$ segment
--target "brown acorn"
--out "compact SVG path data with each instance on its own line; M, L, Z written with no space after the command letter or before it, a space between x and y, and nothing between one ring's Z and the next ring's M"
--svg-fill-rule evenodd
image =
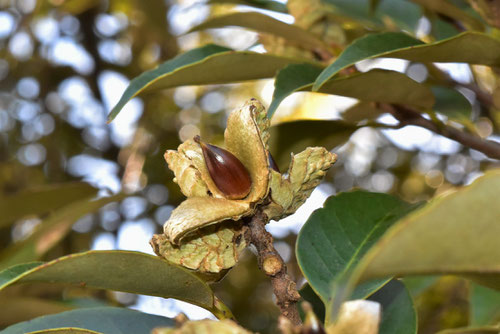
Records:
M250 174L244 165L240 162L238 158L228 151L219 147L202 142L199 136L195 136L193 140L201 146L207 168L212 179L217 187L224 195L227 199L241 199L247 196L251 189L252 184Z
M281 173L279 168L273 157L269 151L268 150L268 155L269 165L272 169L279 173Z

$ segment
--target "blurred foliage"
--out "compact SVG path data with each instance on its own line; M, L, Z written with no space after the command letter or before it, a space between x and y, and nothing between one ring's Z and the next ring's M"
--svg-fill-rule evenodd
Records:
M51 260L72 253L94 249L120 248L150 252L148 241L183 198L163 160L163 152L200 133L207 142L221 144L227 113L252 96L271 104L272 80L258 80L244 83L189 86L150 92L131 101L111 124L106 124L107 115L132 79L185 51L213 42L236 50L267 52L325 66L355 40L369 33L405 31L430 44L472 29L498 39L499 18L490 13L487 1L332 0L318 1L289 0L286 8L279 2L250 0L201 2L182 0L0 0L0 268L25 261ZM323 145L339 154L339 160L327 175L323 189L329 194L357 188L388 193L412 203L424 200L470 182L487 170L499 166L497 160L421 128L388 129L377 122L391 118L375 103L312 93L295 93L278 106L272 124L290 121L274 128L276 141L270 147L283 171L290 154L309 145ZM498 140L500 125L500 80L498 68L463 64L455 67L405 60L405 75L431 89L437 101L433 110L426 110L431 117L480 137ZM75 286L34 284L8 287L0 292L0 305L9 305L10 312L0 312L0 327L38 316L96 304L131 306L141 301L136 295L101 291ZM238 265L220 282L212 286L216 295L227 304L243 327L263 333L274 332L279 311L273 303L271 286L257 267L255 257L248 249ZM445 277L416 297L420 334L469 325L467 299L468 287L463 280ZM291 22L308 33L297 35L270 19L262 34L238 28L204 31L186 32L207 19L227 15L226 20L211 21L211 26L234 24L235 13L248 8ZM284 229L274 237L294 280L304 282L293 251L296 238L293 228ZM339 71L342 78L383 64L376 58ZM236 22L239 26L259 30L258 15L248 22ZM310 33L318 38L302 48L299 42ZM167 315L176 304L162 304ZM269 34L278 25L280 34Z

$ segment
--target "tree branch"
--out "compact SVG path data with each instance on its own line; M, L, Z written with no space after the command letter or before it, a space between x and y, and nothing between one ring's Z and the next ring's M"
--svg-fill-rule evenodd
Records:
M390 113L399 121L401 125L413 125L422 127L448 138L457 141L465 146L481 152L491 158L500 160L500 143L483 139L479 137L446 125L440 126L432 121L425 118L417 111L405 106L390 104L381 104L380 107Z
M287 267L283 260L273 245L273 236L264 228L268 220L266 215L258 210L255 215L249 220L248 225L250 229L251 243L256 247L259 267L266 275L270 277L274 292L277 299L277 304L281 310L281 314L287 318L295 325L300 325L301 322L297 307L297 302L301 298L296 288L296 284L287 273Z

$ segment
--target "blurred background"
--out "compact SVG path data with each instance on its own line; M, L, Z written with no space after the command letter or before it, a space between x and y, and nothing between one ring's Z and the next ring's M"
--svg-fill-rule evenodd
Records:
M39 187L71 181L83 181L98 189L97 197L102 198L123 192L129 195L78 219L43 256L44 260L90 249L125 249L153 253L148 243L153 233L160 233L171 212L183 199L163 158L165 150L174 149L183 141L200 133L207 142L221 145L227 114L253 96L269 106L274 88L272 79L237 84L183 87L149 94L133 99L112 123L106 125L106 117L132 78L183 52L207 43L216 43L240 50L266 51L257 33L237 28L221 29L185 34L191 27L211 16L229 12L251 10L246 6L218 3L210 6L198 0L0 0L0 198ZM413 202L427 199L452 187L468 184L494 163L483 154L421 128L409 126L399 130L381 130L365 127L350 133L338 147L328 147L339 155L339 160L326 176L326 180L296 214L268 227L275 237L276 247L289 264L289 271L299 284L303 281L294 259L294 245L296 234L311 212L330 195L355 188L391 193ZM243 326L262 333L272 331L279 312L274 305L270 283L259 271L251 250L247 250L241 261L223 281L214 285L215 292L232 310ZM55 300L44 311L104 303L124 305L146 312L170 316L184 312L192 319L212 317L207 311L178 301L123 293L113 293L70 287L38 285L21 290L8 289L0 299L15 293L33 298L42 297ZM284 100L273 119L273 123L302 118L343 119L343 111L357 104L355 99L309 93L296 93ZM13 254L13 246L30 237L46 216L35 214L16 219L13 224L0 224L0 261ZM425 81L427 74L426 66L402 60L384 59L357 64L360 72L375 68L393 69L406 73L416 81ZM464 88L460 92L469 105L478 132L490 139L500 141L495 124L483 112L473 92ZM452 285L456 290L442 292L442 299L434 304L437 310L448 302L458 306L455 315L465 312L460 306L462 282L456 278ZM459 82L469 83L473 77L469 66L464 64L446 64L438 67ZM424 37L430 30L429 19L422 10L415 21L415 35ZM0 314L0 327L38 314L31 314L19 314L17 318ZM290 14L263 11L289 24L295 21ZM437 311L420 323L430 326L444 316ZM286 171L288 152L272 152ZM383 115L378 122L393 124L394 118ZM460 325L461 316L446 319Z

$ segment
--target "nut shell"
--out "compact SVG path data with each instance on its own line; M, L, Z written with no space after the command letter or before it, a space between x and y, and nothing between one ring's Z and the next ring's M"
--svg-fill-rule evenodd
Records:
M217 146L203 143L198 136L193 140L201 145L202 150L206 165L212 179L217 187L224 195L228 199L241 199L247 196L251 189L252 182L248 171L238 158L228 151Z

